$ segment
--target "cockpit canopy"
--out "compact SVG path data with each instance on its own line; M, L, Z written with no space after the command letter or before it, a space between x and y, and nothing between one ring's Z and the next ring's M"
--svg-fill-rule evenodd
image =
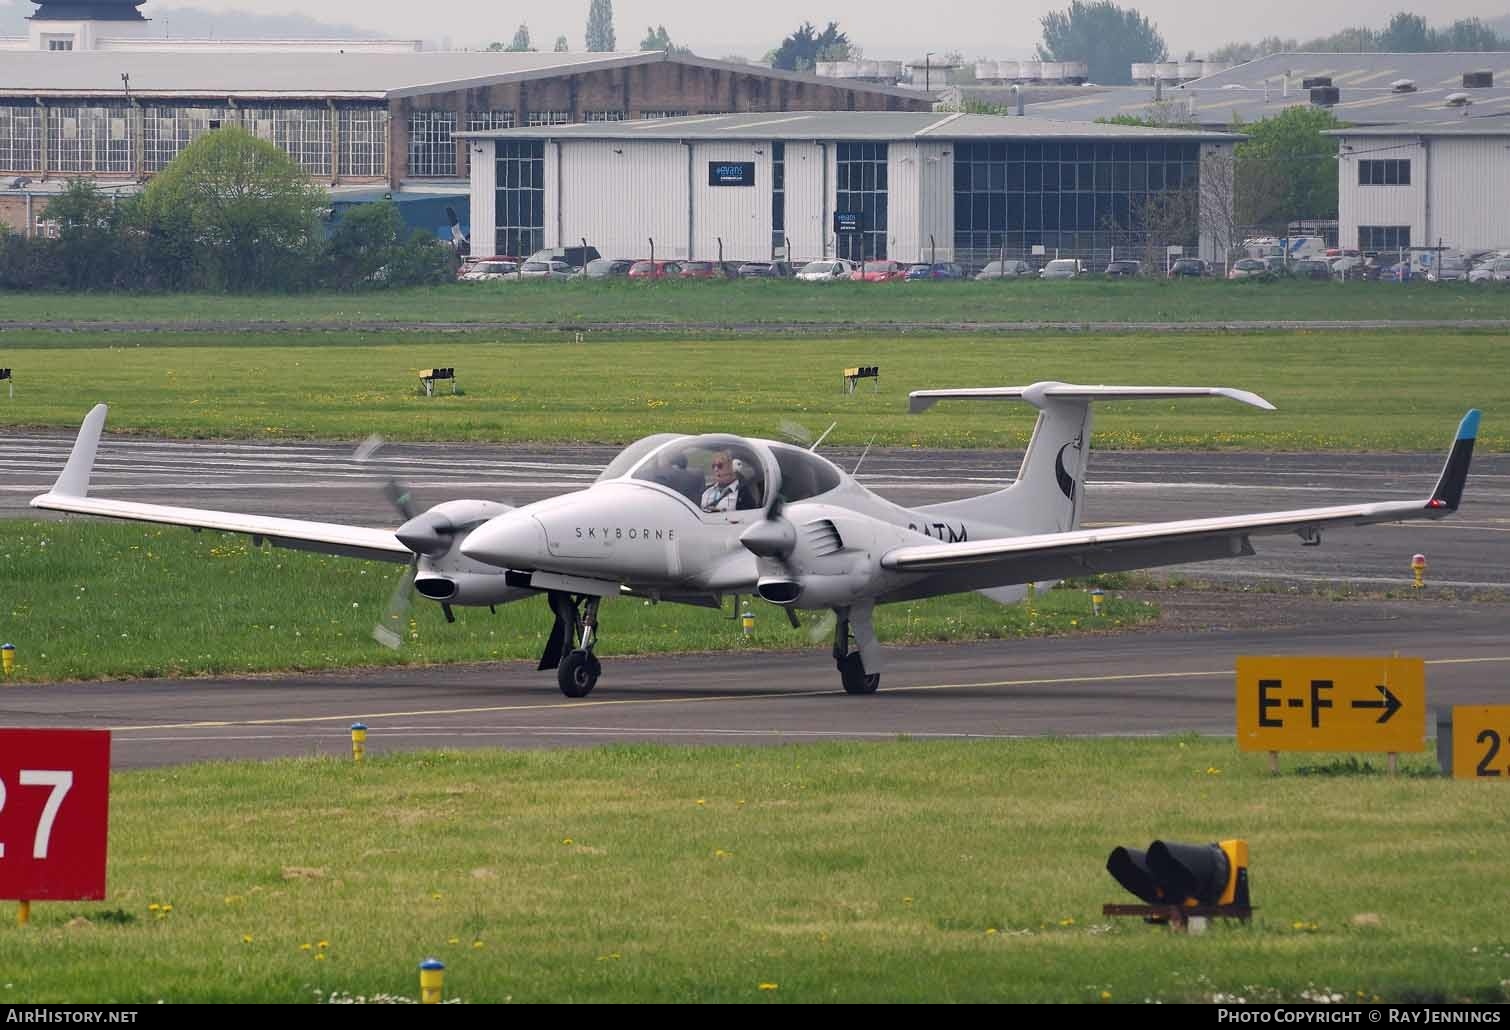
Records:
M704 512L765 509L775 490L787 502L805 500L837 488L842 476L830 462L809 451L789 445L722 434L695 436L656 434L629 445L604 470L597 481L622 478L659 484L680 494Z

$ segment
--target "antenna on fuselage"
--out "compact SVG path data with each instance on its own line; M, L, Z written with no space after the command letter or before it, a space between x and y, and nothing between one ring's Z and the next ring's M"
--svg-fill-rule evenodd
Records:
M823 441L832 431L838 425L836 420L814 441L809 450L815 452Z
M851 473L851 477L857 477L860 467L872 446L877 434L873 434L864 450L857 461Z

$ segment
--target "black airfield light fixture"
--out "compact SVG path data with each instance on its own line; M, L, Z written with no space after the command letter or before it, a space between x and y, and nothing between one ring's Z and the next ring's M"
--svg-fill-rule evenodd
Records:
M1150 922L1168 922L1176 929L1185 929L1190 917L1223 916L1248 920L1252 910L1249 880L1249 854L1246 840L1235 839L1209 844L1185 844L1155 839L1146 851L1121 847L1112 850L1105 867L1115 880L1145 904L1136 906L1104 905L1103 915L1145 915Z

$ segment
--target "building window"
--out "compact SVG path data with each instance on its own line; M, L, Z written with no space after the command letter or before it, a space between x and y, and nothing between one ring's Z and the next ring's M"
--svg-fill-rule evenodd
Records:
M93 107L58 107L49 109L47 135L49 170L63 172L128 173L132 170L128 109L123 105Z
M773 257L778 254L783 258L788 257L784 215L785 202L784 191L784 142L774 142L772 146L772 238Z
M531 111L528 115L528 127L544 126L563 125L571 123L571 115L569 111Z
M0 105L0 170L11 172L39 171L41 158L40 109L34 104L21 105Z
M1042 245L1046 256L1078 257L1090 263L1103 263L1115 253L1145 260L1171 243L1192 247L1198 243L1199 144L1180 141L1097 141L955 142L952 146L954 165L955 260L975 269L994 259L1030 259L1034 245Z
M1359 250L1366 252L1397 251L1410 248L1410 226L1359 226Z
M469 112L467 120L467 131L488 131L513 128L515 124L515 113L511 110L502 111L495 110L479 112Z
M586 112L583 120L590 123L595 122L616 122L625 120L625 112L621 110L599 110Z
M1407 158L1399 160L1359 160L1358 165L1359 174L1358 183L1363 186L1398 185L1410 185L1410 162Z
M455 177L457 173L457 154L453 135L457 118L452 111L416 111L411 113L408 174L417 177Z
M496 247L498 255L525 257L544 247L544 142L536 140L498 140L496 144Z
M684 110L680 111L666 110L657 110L655 111L642 111L639 116L641 120L648 120L674 118L686 117L689 113Z
M244 108L241 112L242 126L254 137L273 143L286 153L310 176L331 176L332 123L328 107L290 107Z
M860 214L860 232L838 234L836 249L839 257L854 261L887 257L888 213L887 164L889 145L884 143L841 143L837 147L837 183L836 212Z
M228 116L228 109L219 107L145 107L142 113L143 151L144 169L148 172L162 171L188 145L219 126Z
M72 37L66 38L49 38L47 41L47 50L53 52L72 51L74 47L74 41Z
M387 166L389 112L384 108L342 108L339 113L340 135L340 173L343 177L374 178L386 176Z

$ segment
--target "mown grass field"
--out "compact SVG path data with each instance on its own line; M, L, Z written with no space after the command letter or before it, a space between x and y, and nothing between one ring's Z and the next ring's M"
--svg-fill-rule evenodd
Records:
M580 344L556 336L504 341L483 336L326 334L150 337L35 333L0 336L0 363L15 369L15 398L0 401L0 427L75 427L95 402L112 404L108 430L180 437L361 439L376 431L391 439L623 443L657 431L721 431L773 437L791 419L818 433L835 420L834 445L1022 447L1037 414L1026 404L947 404L921 415L907 415L906 392L927 387L1026 384L1041 379L1094 383L1224 385L1257 391L1278 407L1273 413L1215 400L1098 405L1095 444L1098 448L1436 451L1445 447L1467 407L1485 410L1480 448L1503 451L1510 443L1500 412L1510 410L1510 348L1503 333L1374 332L1095 336L1028 334L887 339L843 337L632 340L594 334ZM444 382L430 399L419 392L418 370L454 366L461 394L453 396ZM841 373L853 365L878 365L881 377L846 394Z
M1229 741L1186 737L1135 741L1049 740L853 743L757 748L610 747L590 750L409 753L368 759L216 764L119 774L113 778L108 896L103 902L35 904L30 929L0 919L4 1002L316 1002L335 997L417 999L417 963L432 955L446 963L445 997L467 1003L660 1002L947 1002L1510 1001L1510 911L1504 904L1504 807L1496 787L1438 777L1424 758L1406 760L1398 777L1330 758L1274 777ZM1253 922L1216 924L1196 937L1100 913L1103 903L1132 903L1103 868L1110 850L1160 839L1197 844L1237 836L1250 842Z
M438 605L416 596L407 617L392 628L406 640L395 652L374 642L372 628L384 618L402 566L267 548L255 552L246 538L184 529L78 520L47 522L0 521L0 640L17 646L16 681L200 675L240 672L538 658L553 621L542 599L501 606L497 610L457 608L457 622L448 626ZM1090 596L1081 588L1041 593L1032 604L1003 606L973 593L885 607L877 615L877 631L888 644L990 639L1107 630L1156 618L1157 608L1108 595L1101 617L1093 617ZM607 602L602 611L600 655L831 647L831 629L815 640L822 620L807 613L803 629L793 630L776 607L753 601L756 627L748 637L730 612L624 599Z
M1478 319L1510 317L1510 289L1463 284L1280 281L1088 280L1073 282L1023 281L805 284L791 281L553 282L458 283L433 288L291 296L162 295L14 293L0 295L0 321L105 320L164 322L510 321L561 324L592 322L709 322L723 324L1048 321L1171 321L1389 319Z

